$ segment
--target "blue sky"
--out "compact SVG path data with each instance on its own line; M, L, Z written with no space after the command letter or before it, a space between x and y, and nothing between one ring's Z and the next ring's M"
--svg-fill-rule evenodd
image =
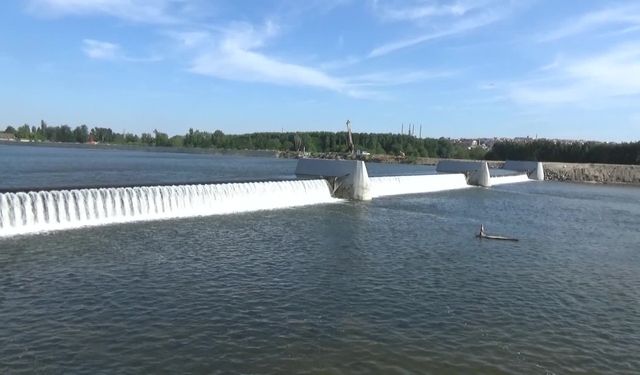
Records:
M138 133L156 128L174 134L183 134L189 127L233 133L268 131L343 130L345 119L350 119L356 132L399 132L402 124L422 125L423 136L450 137L530 136L625 141L640 141L640 1L462 0L311 0L237 1L171 0L17 0L0 2L0 126L38 123L101 126Z

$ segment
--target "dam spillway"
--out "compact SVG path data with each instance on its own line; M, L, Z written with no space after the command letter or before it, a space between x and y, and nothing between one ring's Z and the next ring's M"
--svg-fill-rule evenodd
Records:
M470 188L475 185L488 187L494 185L531 181L524 169L530 172L531 164L513 164L512 175L490 176L486 162L458 162L448 161L439 167L444 173L420 175L369 177L364 161L354 160L340 160L300 159L295 173L304 179L288 180L154 186L100 187L29 191L8 191L0 193L0 237L118 223L238 213L337 202L344 199L355 200L366 200L387 196L427 193Z
M438 175L423 175L401 176L370 177L371 195L375 198L386 196L416 194L436 192L450 190L462 189L471 187L467 182L463 174L442 174Z
M335 202L339 200L332 196L328 182L323 179L307 180L269 181L262 182L157 186L114 188L82 189L0 193L0 237L48 231L118 223L225 214L284 208Z

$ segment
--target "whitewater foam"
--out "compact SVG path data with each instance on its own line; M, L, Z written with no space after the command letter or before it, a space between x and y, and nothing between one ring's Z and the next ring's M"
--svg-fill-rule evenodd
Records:
M370 187L372 197L377 197L397 195L427 193L468 188L471 186L467 184L464 174L438 174L436 175L423 175L401 176L370 177Z
M0 193L0 237L40 232L118 223L237 213L293 207L316 204L337 202L341 200L332 197L330 187L327 181L322 179L308 180L272 181L262 182L138 187L83 189L6 193Z

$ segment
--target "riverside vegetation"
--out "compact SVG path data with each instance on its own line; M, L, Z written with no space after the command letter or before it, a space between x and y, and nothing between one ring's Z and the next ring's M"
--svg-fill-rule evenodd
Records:
M191 129L184 135L170 136L157 130L139 135L125 132L119 133L104 127L89 127L84 124L73 129L67 125L57 126L49 126L42 120L39 127L26 125L15 128L9 125L4 132L22 140L78 143L97 143L121 145L232 150L271 150L285 152L336 153L343 153L347 151L347 132L260 132L248 134L225 134L219 130L212 132ZM640 164L640 143L564 142L549 140L535 140L523 142L508 141L497 141L489 151L479 147L469 147L464 143L446 138L419 138L412 135L385 133L353 133L353 141L357 148L375 155L407 156L408 161L414 161L418 158L441 158L503 160L532 160L548 162L623 164Z

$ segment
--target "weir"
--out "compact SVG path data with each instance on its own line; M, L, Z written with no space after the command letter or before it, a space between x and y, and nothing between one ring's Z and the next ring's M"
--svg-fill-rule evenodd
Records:
M505 175L491 176L487 162L483 161L471 161L443 160L438 163L436 169L440 173L463 173L467 176L467 180L469 184L485 187L490 187L496 185L526 182L533 180L544 180L544 175L542 163L534 162L506 161L502 169L520 173L512 175Z
M364 161L352 160L307 159L300 159L297 164L295 172L297 176L304 177L319 177L327 179L332 184L332 191L335 196L343 199L364 200L371 200L370 183L368 174Z
M468 162L444 161L438 164L437 171L443 173L429 175L369 177L364 161L348 160L300 159L296 168L296 174L304 179L289 180L144 186L79 188L33 191L10 191L0 192L0 237L107 224L236 213L336 202L341 199L364 200L386 196L425 193L468 188L472 185L484 186L529 181L528 173L541 173L541 164L530 170L532 164L512 162L509 167L526 173L506 176L490 176L487 162Z
M440 175L425 175L403 176L370 177L371 193L374 198L385 196L413 194L436 192L450 190L462 189L471 187L467 182L464 174L444 174Z
M493 186L487 162L477 161L444 160L439 162L436 167L436 171L440 173L464 173L469 184L478 186L487 187Z
M525 172L529 178L540 181L544 180L544 171L543 166L541 162L531 161L518 161L506 160L503 169L516 171Z
M116 223L246 212L333 202L337 201L330 193L328 182L321 179L303 180L193 185L61 190L11 193L0 193L0 237L5 236Z
M332 185L335 196L346 199L363 200L385 196L425 193L465 188L469 187L464 174L428 175L369 177L365 163L361 161L351 160L309 159L299 159L295 173L300 177L310 176L326 178Z

